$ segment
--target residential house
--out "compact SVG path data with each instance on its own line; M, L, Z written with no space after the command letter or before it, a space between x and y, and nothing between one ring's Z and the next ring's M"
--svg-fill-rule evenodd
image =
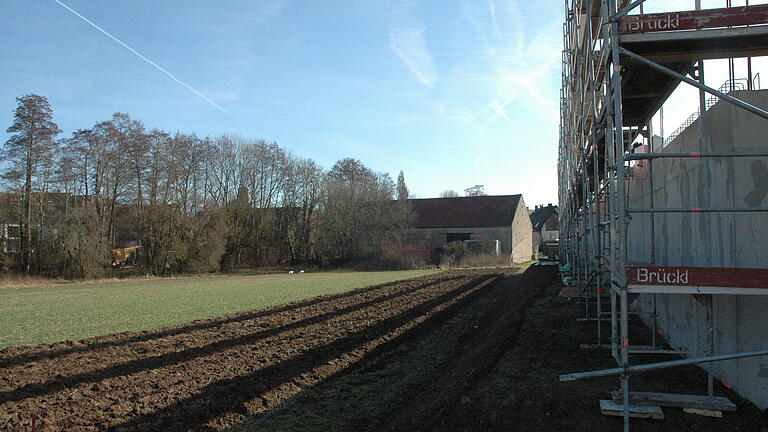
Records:
M547 205L536 206L530 217L533 231L533 255L536 256L543 254L552 257L557 255L559 240L559 221L558 206L549 204Z

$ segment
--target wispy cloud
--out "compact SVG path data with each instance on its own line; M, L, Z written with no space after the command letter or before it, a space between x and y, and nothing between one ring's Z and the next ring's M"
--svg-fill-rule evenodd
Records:
M417 79L423 84L429 87L433 87L436 77L434 62L427 48L424 32L424 27L420 25L405 27L392 29L390 33L390 45L391 49L400 59Z
M389 34L391 51L398 57L417 80L427 87L433 87L437 77L433 58L427 47L425 34L426 30L424 25L417 21L414 17L414 10L418 2L414 0L399 0L390 2L386 14L391 20L391 28Z
M257 3L258 9L258 13L260 17L267 17L276 15L280 12L284 5L284 0L263 0Z
M558 118L557 107L558 69L560 57L560 46L559 17L553 16L550 22L538 22L530 26L531 19L526 20L516 0L478 2L474 0L465 0L462 5L462 18L470 32L464 35L464 40L475 40L477 54L455 68L449 77L441 78L441 83L473 79L475 83L472 87L473 99L485 103L473 105L477 116L477 128L483 130L500 121L509 124L515 124L514 119L520 115L528 117L532 116L553 119ZM460 91L468 91L466 84ZM525 113L519 111L525 105Z
M450 110L441 102L437 102L436 107L439 114L446 119L464 124L470 124L474 121L476 117L471 111L461 110Z
M497 99L493 99L488 105L488 108L491 112L480 129L485 129L492 123L499 119L503 119L513 124L517 123L516 121L509 117L506 108L510 101L507 101L503 103L499 102Z
M345 137L335 137L327 143L326 146L331 146L357 157L366 158L374 157L375 159L384 160L395 162L401 166L425 168L427 166L416 158L402 158L397 156L391 152L381 150L368 144Z
M272 87L255 89L251 84L254 77L260 74L261 66L270 60L261 55L256 36L262 24L280 14L284 6L285 0L259 0L241 5L234 14L226 8L221 8L215 4L204 3L197 9L186 11L184 15L179 17L182 25L208 33L205 44L217 45L217 51L209 53L206 63L210 75L215 75L218 79L205 82L204 86L197 86L202 92L220 103L227 102L236 102L240 106L254 100L268 104L290 105L287 101L277 100ZM249 111L241 114L247 119L254 119L254 113Z
M238 118L211 99L185 82L178 78L170 72L146 57L136 50L115 36L76 11L59 0L52 0L91 26L125 48L145 62L149 64L167 76L178 84L186 88L215 108L241 123L242 123Z

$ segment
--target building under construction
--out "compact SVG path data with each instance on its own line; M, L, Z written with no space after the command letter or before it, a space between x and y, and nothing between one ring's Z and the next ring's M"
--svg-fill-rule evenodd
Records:
M713 380L718 379L763 409L768 408L768 90L760 90L758 74L753 73L751 57L768 56L768 4L733 7L729 0L719 9L701 9L699 0L691 0L690 10L645 14L650 6L668 3L660 0L566 0L559 151L560 255L565 282L578 286L585 295L586 322L597 323L596 355L612 355L618 365L614 369L570 373L561 376L562 381L612 375L620 377L620 389L600 406L624 417L624 430L629 430L629 416L652 416L654 406L687 406L728 411L728 402L713 395ZM696 363L709 372L708 393L695 399L690 395L634 393L630 391L631 374ZM663 104L680 84L698 88L698 111L669 136L653 128L653 118L663 118ZM722 87L705 85L704 59L728 59L730 78ZM654 344L639 346L629 340L628 320L637 315L653 332ZM682 355L660 363L644 362L642 353L665 353ZM747 65L745 76L735 76L734 58ZM655 343L656 334L661 334L668 347Z

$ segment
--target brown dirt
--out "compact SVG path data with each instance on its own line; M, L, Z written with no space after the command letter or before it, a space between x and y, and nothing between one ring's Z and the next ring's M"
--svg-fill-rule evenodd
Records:
M594 324L576 324L581 308L573 301L555 297L560 285L555 267L533 267L521 275L511 275L509 270L457 271L386 284L259 311L254 311L145 332L130 332L73 342L0 350L0 431L29 431L34 418L37 431L280 431L291 430L314 431L572 431L620 430L620 419L601 416L596 402L618 386L615 377L559 384L558 374L613 366L607 353L579 351L578 344L594 342ZM768 431L768 417L720 385L716 391L739 404L739 411L718 419L697 417L671 409L665 410L667 421L634 421L632 431ZM704 374L693 366L632 377L634 390L701 393L705 385ZM638 344L647 331L637 325Z
M619 386L617 377L560 383L557 376L564 373L615 367L607 352L581 351L578 344L595 342L595 324L575 321L583 315L583 307L574 301L556 297L561 287L554 267L531 268L521 276L509 276L494 285L485 297L465 306L455 317L421 338L385 355L368 365L317 387L274 409L252 416L232 431L498 431L585 432L622 430L621 419L600 415L597 400L606 398ZM718 420L683 413L681 409L665 409L666 420L633 420L632 431L743 431L768 432L768 417L753 405L719 384L715 394L730 397L740 409ZM632 376L633 390L703 394L706 390L706 375L694 366ZM647 343L648 329L635 322L631 334L635 343ZM668 360L669 356L633 357L635 363Z
M450 386L438 386L425 392L429 401L439 401L442 395L443 401L431 415L411 415L396 423L392 430L427 431L499 431L582 432L623 430L621 418L600 415L598 401L609 397L610 392L620 387L618 377L610 377L562 383L557 378L563 373L602 369L616 366L607 351L586 351L579 348L581 343L595 343L596 323L577 323L576 319L584 316L583 307L575 301L556 297L560 287L559 281L553 281L557 272L550 268L550 284L524 313L519 332L507 347L505 353L489 373L481 376L462 389L460 403L453 403L460 395L453 395ZM738 412L724 414L722 419L707 418L685 413L680 409L664 408L665 421L632 419L631 428L632 432L689 431L741 431L768 432L768 415L717 382L715 395L728 397L738 405ZM631 379L631 390L694 394L706 394L706 374L698 367L690 366L634 375ZM632 323L630 335L634 344L649 344L650 331L638 321ZM632 363L647 363L677 358L668 355L632 355ZM453 368L466 371L465 358L460 357L450 363ZM452 376L461 375L449 367ZM410 407L411 412L418 412L418 408Z
M242 420L246 414L263 410L345 369L368 355L374 355L406 332L479 295L499 276L488 272L451 272L429 277L366 288L339 295L322 297L291 305L203 321L148 332L124 333L76 342L5 349L0 354L0 431L14 431L30 428L33 418L39 431L144 430L216 430Z

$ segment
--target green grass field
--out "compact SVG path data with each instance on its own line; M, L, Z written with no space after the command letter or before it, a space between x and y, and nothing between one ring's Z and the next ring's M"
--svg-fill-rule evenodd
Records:
M81 339L94 336L130 330L144 330L237 312L268 307L325 294L333 294L371 285L433 273L434 269L415 271L362 272L324 272L300 274L240 275L221 275L201 277L93 282L11 288L0 288L0 347Z

